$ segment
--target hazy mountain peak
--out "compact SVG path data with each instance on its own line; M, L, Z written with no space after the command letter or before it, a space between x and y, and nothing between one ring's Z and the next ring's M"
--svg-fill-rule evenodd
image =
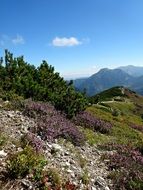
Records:
M139 66L129 65L125 66L122 66L118 68L129 74L130 75L134 76L135 77L143 76L143 67Z
M100 72L105 72L111 70L108 68L103 68L98 71Z

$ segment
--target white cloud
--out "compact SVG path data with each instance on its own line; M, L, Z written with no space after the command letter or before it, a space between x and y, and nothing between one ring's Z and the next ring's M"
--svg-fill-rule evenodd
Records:
M12 39L12 43L16 45L19 44L24 44L25 42L24 38L20 35L17 35L16 37Z
M25 42L24 38L20 35L17 34L15 38L14 36L13 38L5 34L4 34L0 36L0 46L5 47L7 47L12 44L16 45L20 44L18 45L23 44L25 43Z
M52 44L54 46L62 47L66 46L70 47L71 46L76 46L82 44L82 42L77 39L78 38L72 37L68 38L64 37L63 38L57 37L53 39Z

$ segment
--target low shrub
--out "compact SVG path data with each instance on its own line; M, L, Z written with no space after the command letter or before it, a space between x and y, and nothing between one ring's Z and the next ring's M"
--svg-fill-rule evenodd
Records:
M89 175L87 170L84 170L82 174L81 179L83 183L83 184L88 185L89 181Z
M33 129L31 129L33 133L35 133L39 135L44 140L53 141L54 139L62 137L70 141L76 145L79 145L83 143L84 141L84 135L79 130L71 121L66 118L66 116L58 111L52 106L50 104L44 103L33 102L31 101L26 105L23 113L28 116L31 117L35 118L37 122L37 128Z
M117 150L111 155L107 155L105 156L106 160L109 159L109 160L107 163L111 173L109 176L113 181L114 185L115 186L113 186L115 190L121 189L122 190L128 189L129 190L142 190L143 188L143 156L140 151L129 146L117 145L111 144L113 145L108 145L110 150Z
M137 130L141 132L143 132L143 125L131 124L130 127Z
M61 176L60 178L59 171L55 168L49 168L47 172L48 181L51 183L51 187L53 188L57 187L61 187L62 183Z
M0 132L0 150L7 142L8 137L4 134L1 132L1 129Z
M83 155L79 152L77 151L76 153L76 157L80 166L82 169L85 168L86 164L87 166L87 161L85 157L83 157Z
M77 186L69 181L67 181L64 185L63 189L64 188L66 190L77 190L79 188Z
M28 146L26 146L23 150L23 151L15 153L11 155L9 155L7 162L7 166L8 174L10 178L20 178L24 177L29 174L32 173L35 175L37 175L37 172L40 173L42 172L43 168L46 163L46 161L43 156L40 155L35 152L32 147Z
M25 134L21 137L21 144L22 148L24 148L28 145L32 146L36 152L38 152L42 151L43 145L42 139L41 141L35 134L34 134L30 132L29 132Z
M77 186L68 180L65 179L61 177L58 170L56 169L58 168L48 168L46 172L45 170L42 175L42 178L40 178L39 189L44 190L77 190L78 188Z
M120 111L116 109L115 108L112 112L112 115L115 116L119 116L120 115Z
M103 120L97 118L91 114L86 111L83 112L79 113L81 114L77 114L77 116L73 118L73 122L77 125L92 129L92 130L101 132L102 133L109 133L110 129L112 128L112 124Z

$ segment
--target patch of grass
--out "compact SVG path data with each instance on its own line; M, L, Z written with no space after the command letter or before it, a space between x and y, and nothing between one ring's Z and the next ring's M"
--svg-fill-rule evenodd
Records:
M95 144L103 144L109 142L111 139L111 137L107 135L99 133L92 132L94 131L90 129L84 129L83 132L85 135L85 137L87 141L89 144L89 145L93 146Z
M87 112L88 111L93 114L97 117L107 121L112 121L113 119L113 117L111 113L109 112L107 112L102 109L101 109L99 105L94 105L96 106L91 106L87 108Z
M123 144L131 144L133 146L137 147L142 146L143 142L143 135L137 131L133 129L132 130L129 126L125 125L117 125L115 126L114 126L112 130L111 135L112 136L114 137L116 143Z
M2 148L7 142L7 138L5 134L1 133L0 136L0 149L2 149Z
M130 127L130 124L133 123L137 125L142 125L142 120L140 116L136 115L133 114L134 106L134 104L130 102L125 103L119 102L119 103L114 102L109 104L112 109L118 109L121 113L120 115L116 116L114 116L110 113L103 110L97 105L87 108L87 112L88 111L95 115L95 116L105 120L111 122L113 127L112 128L110 133L110 137L108 134L108 138L107 142L113 142L121 144L131 144L132 146L139 147L143 147L143 134L140 132ZM88 134L86 131L86 138L89 139L90 144L93 144L97 142L96 138L99 139L99 143L101 140L101 142L106 143L106 139L105 141L104 138L107 136L105 135L102 137L99 132L98 137L95 136L95 135L88 131Z
M28 174L33 173L33 175L40 175L42 172L43 168L46 163L46 161L43 156L38 154L34 151L32 147L28 146L26 146L21 152L17 152L11 155L9 155L7 162L7 166L8 174L10 178L19 178L24 177Z
M129 115L131 116L126 116L128 117L124 118L124 121L126 121L126 123L130 125L130 123L134 123L138 125L143 125L142 118L141 120L140 116L134 115Z
M112 109L117 109L121 111L122 113L130 115L128 114L132 114L132 112L135 108L134 104L131 102L113 102L111 103L107 103L108 105L112 107Z
M102 110L106 112L112 113L112 111L111 107L105 104L104 105L98 104L99 105L94 105L97 107Z
M60 175L59 176L59 171L55 168L49 168L47 172L47 176L49 180L48 180L51 184L52 187L60 187L62 185L62 181Z
M89 181L89 175L87 170L88 169L84 170L82 174L81 179L83 183L83 184L88 185Z
M81 168L85 168L85 167L87 163L86 157L85 159L78 151L76 154L78 156L76 156L78 160L79 164Z

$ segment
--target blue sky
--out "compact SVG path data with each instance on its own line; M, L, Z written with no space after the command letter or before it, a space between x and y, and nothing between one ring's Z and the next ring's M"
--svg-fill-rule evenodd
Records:
M1 9L0 14L0 55L4 55L4 49L10 50L15 56L24 55L26 61L37 66L44 60L55 67L55 70L65 77L79 77L93 74L103 67L114 68L123 65L132 65L143 66L143 0L0 0L0 5Z

